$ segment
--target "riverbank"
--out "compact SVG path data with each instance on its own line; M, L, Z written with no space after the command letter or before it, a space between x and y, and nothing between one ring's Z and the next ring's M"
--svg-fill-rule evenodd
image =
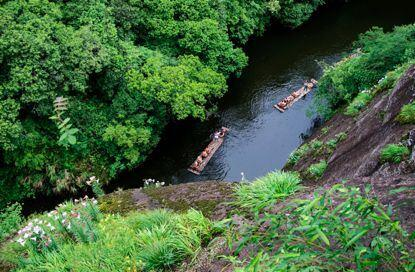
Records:
M132 271L164 270L193 272L218 271L268 271L272 268L284 271L291 268L297 271L309 267L332 271L355 268L364 270L399 271L414 271L415 259L410 233L414 230L413 210L415 198L414 160L415 124L400 124L397 120L403 106L411 102L415 93L415 66L411 66L391 91L385 89L378 93L370 104L355 117L345 116L341 110L303 145L321 148L303 154L295 163L286 166L299 172L274 172L249 183L231 183L212 181L174 185L162 187L158 186L115 192L95 200L84 199L61 205L48 214L32 217L18 235L11 238L0 249L0 266L11 269L18 265L25 271L50 267L61 267L76 270L86 267L94 271ZM381 151L386 144L403 140L411 149L411 154L403 153L399 163L381 161ZM319 178L306 172L314 162L327 158L327 166ZM333 137L337 139L335 148L327 154L325 146ZM25 252L25 263L16 257L17 252ZM359 141L370 147L367 151L354 141ZM358 171L376 165L370 173ZM34 238L33 242L23 240L26 234ZM336 160L348 159L339 166ZM337 136L347 128L346 136ZM323 144L315 144L318 138ZM388 108L384 115L379 113ZM355 167L354 163L363 167Z

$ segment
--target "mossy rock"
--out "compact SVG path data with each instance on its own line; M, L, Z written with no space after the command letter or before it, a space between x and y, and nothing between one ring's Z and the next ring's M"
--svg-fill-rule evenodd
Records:
M208 181L206 182L199 182L176 185L157 188L147 188L142 191L151 198L157 201L162 206L160 207L171 209L178 212L184 212L191 208L201 211L206 217L213 218L223 217L223 213L227 212L226 203L233 200L234 183L224 182Z
M137 206L133 198L133 190L127 190L125 191L119 191L109 194L102 196L99 200L99 206L101 211L105 213L114 213L125 214L131 211L137 210Z

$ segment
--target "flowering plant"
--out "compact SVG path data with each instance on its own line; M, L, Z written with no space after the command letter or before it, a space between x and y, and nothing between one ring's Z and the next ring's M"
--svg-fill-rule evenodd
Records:
M70 240L81 242L89 242L97 240L96 224L99 220L101 215L97 206L97 202L94 198L90 199L86 196L73 202L68 202L61 204L54 210L40 217L30 220L22 229L18 231L18 235L16 242L34 252L42 252L46 250L52 250L56 249L61 241Z
M102 188L100 181L95 176L91 176L86 182L87 185L90 186L91 186L92 190L95 195L95 196L99 197L104 195L105 193L103 189Z
M161 187L165 185L165 182L160 182L154 179L143 179L144 183L144 188L153 188L151 187L157 188Z

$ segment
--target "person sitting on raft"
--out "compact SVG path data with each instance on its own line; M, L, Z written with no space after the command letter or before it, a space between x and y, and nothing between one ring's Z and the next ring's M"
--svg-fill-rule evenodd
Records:
M225 136L225 129L222 128L219 133L219 137L222 138Z
M287 104L283 101L282 101L277 104L280 108L285 109L286 105Z
M212 135L211 138L216 141L219 139L220 135L220 131L216 130Z

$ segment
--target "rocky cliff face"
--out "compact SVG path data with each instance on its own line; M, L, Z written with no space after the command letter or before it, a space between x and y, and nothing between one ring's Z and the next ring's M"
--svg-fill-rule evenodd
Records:
M343 132L347 133L347 138L338 144L335 149L326 159L328 164L325 172L321 178L316 181L306 180L306 184L312 187L327 186L345 180L350 184L364 187L368 185L372 187L371 193L378 197L386 205L392 205L405 226L413 230L415 223L413 216L415 209L415 125L402 125L395 120L403 105L410 103L415 100L415 66L412 66L399 81L393 90L378 94L368 106L356 117L349 117L340 113L335 116L314 134L306 143L316 140L326 142L334 138L336 134ZM408 146L412 152L408 159L398 164L382 163L379 158L381 149L387 144L400 142ZM319 161L324 154L303 156L294 167L285 167L305 174L310 165Z

